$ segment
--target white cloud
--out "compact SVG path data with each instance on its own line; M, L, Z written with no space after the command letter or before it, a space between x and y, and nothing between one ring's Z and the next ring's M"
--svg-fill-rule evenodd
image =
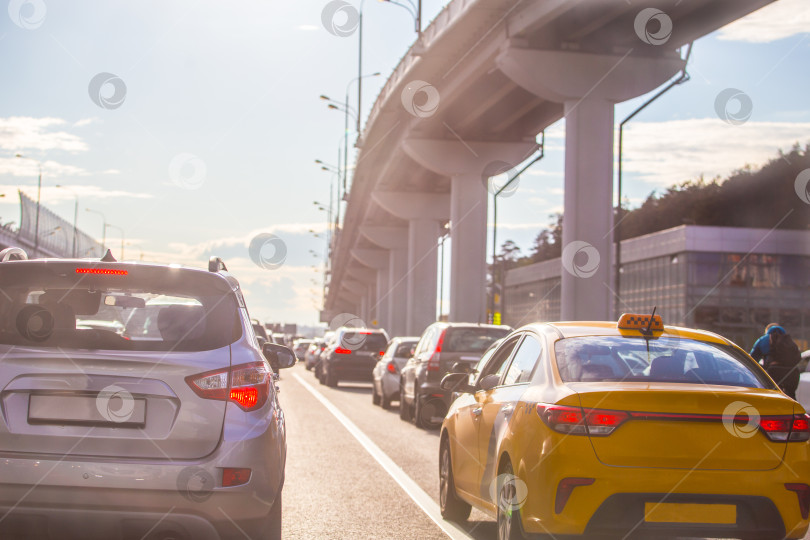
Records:
M57 204L75 200L76 195L82 200L122 198L137 198L144 199L154 197L150 194L118 190L114 190L92 185L71 185L64 188L58 188L54 186L43 186L41 196L42 203ZM15 194L19 188L30 197L36 198L36 186L0 185L0 193L5 193L4 202L19 204L19 200Z
M86 144L79 136L63 131L52 131L56 128L66 125L66 121L62 119L49 117L40 118L26 117L11 117L7 118L0 118L0 149L16 152L22 152L30 150L40 151L59 150L73 153L86 151L88 148Z
M37 163L29 159L24 159L13 157L0 158L0 176L5 174L17 177L37 177L39 170ZM42 161L42 171L44 176L54 177L75 176L84 176L89 172L82 168L57 162L52 160Z
M758 167L776 156L779 149L788 150L796 142L803 145L810 141L810 123L770 122L749 122L736 126L727 124L718 119L709 118L658 122L635 122L629 125L625 135L624 172L638 174L643 181L665 188L703 175L707 180L717 176L724 177L748 164Z
M718 38L722 40L758 43L771 42L798 34L810 32L810 4L805 0L778 0L749 15L730 24L720 29Z
M83 127L90 124L100 122L100 119L96 117L91 117L89 118L81 119L73 124L73 127Z

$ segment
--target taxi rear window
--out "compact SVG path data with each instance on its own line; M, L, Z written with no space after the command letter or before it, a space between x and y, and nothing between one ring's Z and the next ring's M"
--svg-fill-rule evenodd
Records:
M752 361L731 348L700 341L662 337L654 339L602 336L587 336L559 340L555 345L555 355L560 376L564 382L613 381L663 382L767 388L773 387L762 375Z

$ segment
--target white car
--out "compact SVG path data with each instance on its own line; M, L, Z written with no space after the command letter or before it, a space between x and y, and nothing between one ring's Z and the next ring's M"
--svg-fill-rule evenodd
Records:
M800 374L800 381L796 393L796 399L806 410L810 410L810 371L806 371ZM802 363L809 367L808 360L810 360L810 350L802 352Z
M391 400L399 400L400 371L411 356L411 351L419 341L419 337L396 337L390 341L384 354L374 367L372 374L372 400L375 405L380 405L385 409L390 408Z

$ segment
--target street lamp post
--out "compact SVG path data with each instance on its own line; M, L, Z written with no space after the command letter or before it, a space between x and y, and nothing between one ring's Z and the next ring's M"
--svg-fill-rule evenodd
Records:
M101 212L88 208L84 209L88 212L94 213L100 215L102 218L103 229L102 238L102 253L106 248L106 234L107 224L105 215ZM101 254L104 256L104 253Z
M77 234L78 232L77 225L79 202L78 195L71 189L63 185L56 184L56 187L68 190L74 195L75 199L74 211L73 232L73 237L71 254L74 258L78 256L77 251Z
M33 161L37 163L39 171L38 179L37 204L35 226L34 253L38 256L39 234L40 211L41 205L41 195L42 173L42 164L39 160L17 153L16 157Z

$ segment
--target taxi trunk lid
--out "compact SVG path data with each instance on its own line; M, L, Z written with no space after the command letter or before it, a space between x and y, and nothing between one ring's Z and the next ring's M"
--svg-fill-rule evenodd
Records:
M594 383L581 382L568 384L578 394L583 409L623 411L629 414L609 435L589 437L597 458L606 465L628 467L762 471L776 468L782 461L787 444L798 444L771 439L760 426L760 420L772 417L792 418L795 413L794 402L777 391L728 386L669 383Z

